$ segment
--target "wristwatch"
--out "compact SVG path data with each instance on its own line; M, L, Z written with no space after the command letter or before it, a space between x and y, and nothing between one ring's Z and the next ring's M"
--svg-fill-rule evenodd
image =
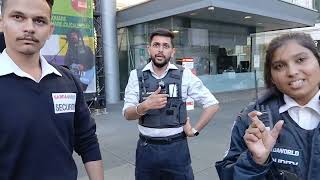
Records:
M198 136L199 134L199 132L194 128L192 128L192 134L193 132L194 136Z

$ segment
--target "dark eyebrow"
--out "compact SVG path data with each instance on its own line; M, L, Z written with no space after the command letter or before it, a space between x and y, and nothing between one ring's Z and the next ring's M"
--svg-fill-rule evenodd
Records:
M309 54L305 53L307 52L300 52L302 53L295 54L294 57L296 57L303 56L304 54L304 56Z
M48 21L48 18L47 18L43 16L37 16L33 19L38 19L46 21Z
M309 55L305 52L302 52L298 53L294 55L293 54L293 58L296 58L302 56L307 56ZM273 59L272 62L272 64L277 63L282 63L283 62L282 59Z
M18 15L25 16L25 14L23 12L19 11L14 11L10 12L10 15ZM44 16L35 16L37 17L33 17L33 19L39 19L43 20L48 21L48 18Z
M25 14L19 11L13 11L9 13L11 14L10 15L14 14L19 15L23 15Z
M167 42L162 43L158 42L154 42L151 44L157 44L168 45L166 44L170 45L170 43L165 43Z
M283 62L280 58L279 60L273 59L275 60L272 60L271 64L273 65L279 63L283 63Z

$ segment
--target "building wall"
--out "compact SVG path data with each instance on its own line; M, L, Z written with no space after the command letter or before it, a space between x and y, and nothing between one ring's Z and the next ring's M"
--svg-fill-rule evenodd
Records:
M170 29L176 31L174 41L177 51L172 63L181 64L184 59L191 58L194 62L192 71L205 83L212 92L220 92L254 88L254 74L251 67L251 43L250 34L255 32L255 28L236 25L218 22L212 22L175 16L132 26L125 28L127 33L119 33L119 39L123 39L124 36L128 35L126 43L122 43L120 54L120 63L127 61L128 66L120 66L121 72L128 72L124 74L121 73L122 80L129 75L130 70L144 66L148 61L149 56L147 52L148 38L150 33L155 29L160 27ZM120 90L124 92L124 87Z
M316 10L319 5L319 0L285 0L287 3L274 0L268 2L261 0L249 5L249 1L243 1L247 3L239 3L241 0L223 1L191 1L187 3L180 0L174 1L175 5L165 3L159 0L155 0L142 6L137 6L127 11L122 12L118 14L119 20L118 27L124 27L125 31L122 35L126 34L127 38L126 44L127 50L121 50L122 57L120 59L121 62L126 62L127 66L122 69L128 73L120 75L126 80L131 69L142 67L149 61L147 51L148 37L151 32L158 27L167 28L175 32L176 36L174 40L175 46L177 50L176 54L172 61L174 63L180 64L186 59L192 59L194 63L193 66L193 71L204 83L213 92L220 92L247 89L255 87L255 75L257 79L258 86L264 86L264 81L262 77L263 72L264 54L267 43L257 44L257 39L262 38L250 35L268 29L281 29L291 27L300 27L312 24L316 18ZM226 8L235 12L245 12L260 16L267 17L266 21L271 27L263 24L264 29L257 27L259 20L254 25L248 26L223 22L223 18L219 18L218 21L194 19L183 15L194 10L208 7L208 2L217 7L221 7ZM142 11L144 7L146 11ZM296 4L296 6L290 4Z

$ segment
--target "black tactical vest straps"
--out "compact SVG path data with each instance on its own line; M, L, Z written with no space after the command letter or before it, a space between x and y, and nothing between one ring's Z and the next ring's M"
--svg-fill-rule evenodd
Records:
M137 70L137 74L139 82L139 102L142 102L156 90L157 90L160 83L162 87L161 93L165 93L169 95L166 107L159 109L153 109L146 112L146 114L139 119L139 124L146 127L155 128L169 128L180 127L184 125L186 121L187 114L186 107L186 103L182 99L182 93L181 86L182 82L183 68L179 67L178 69L170 69L165 77L161 79L157 79L153 76L149 70L143 71L140 69Z

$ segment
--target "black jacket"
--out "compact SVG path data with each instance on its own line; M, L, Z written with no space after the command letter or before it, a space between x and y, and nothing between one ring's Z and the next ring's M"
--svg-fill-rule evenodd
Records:
M258 104L270 107L273 125L279 120L284 120L284 124L276 143L272 151L268 160L265 165L259 165L255 163L243 139L244 134L250 123L248 113L254 110L257 104L252 103L241 112L236 121L232 130L230 148L227 154L222 161L216 162L216 168L221 180L251 180L255 179L259 180L268 179L287 179L293 180L297 179L310 180L316 180L320 179L320 172L318 169L320 166L320 143L319 126L313 130L308 130L302 129L299 125L294 122L287 112L279 114L279 107L284 104L283 95L281 94L270 91L258 100Z
M0 91L0 119L1 123L0 128L0 180L76 180L78 174L76 165L72 156L74 150L81 156L84 163L94 161L101 160L101 155L96 134L96 125L94 121L90 116L89 110L84 100L80 84L70 72L63 68L56 65L52 65L63 75L50 74L46 76L38 83L26 78L11 74L0 76L0 82L1 86Z

